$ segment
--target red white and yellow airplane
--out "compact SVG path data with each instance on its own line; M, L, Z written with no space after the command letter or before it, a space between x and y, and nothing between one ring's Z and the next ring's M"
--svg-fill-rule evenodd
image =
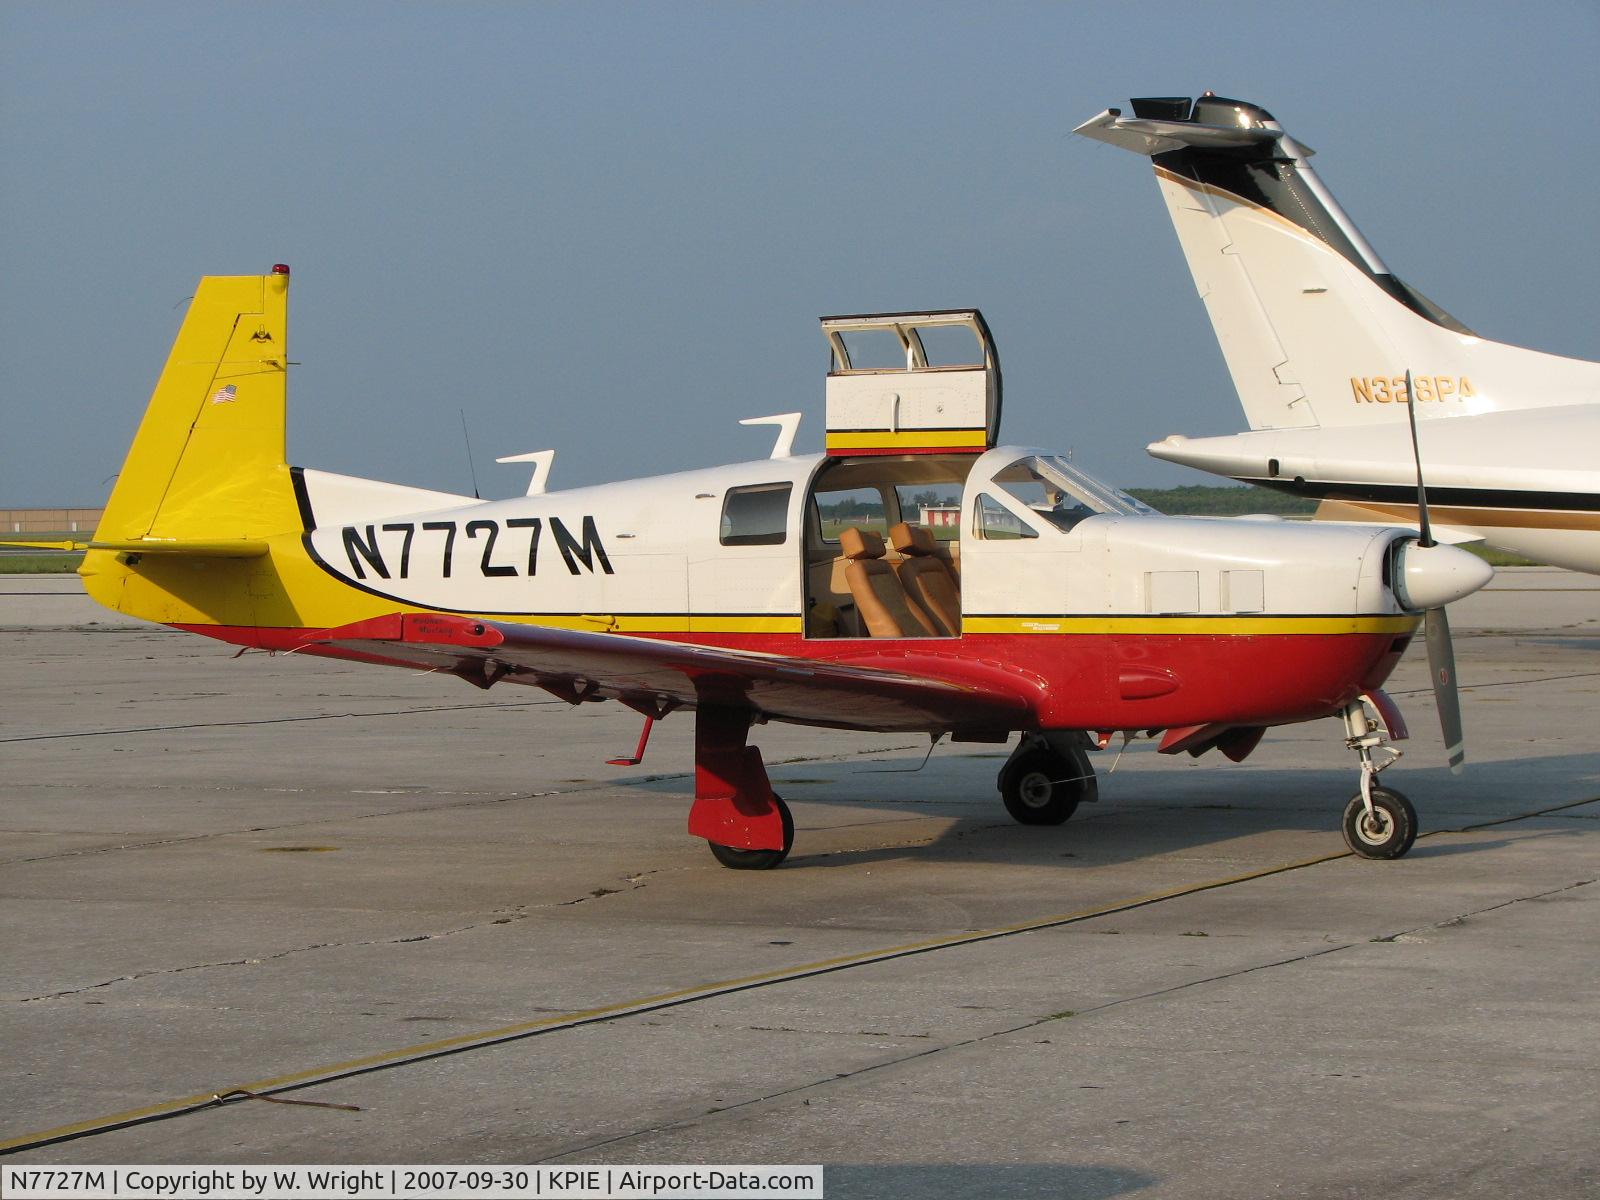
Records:
M752 725L773 721L999 743L1023 733L998 780L1006 808L1023 824L1058 824L1097 789L1085 749L1107 746L1116 731L1162 733L1161 750L1246 757L1269 726L1341 714L1362 775L1344 822L1350 846L1369 858L1403 855L1417 831L1405 797L1373 783L1405 729L1381 688L1426 611L1472 592L1489 577L1480 560L1455 547L1424 545L1403 530L1163 517L1044 449L998 445L1001 374L988 328L977 311L829 318L826 453L790 454L798 413L767 419L782 428L770 459L562 491L545 491L549 452L540 452L528 495L493 502L288 466L285 457L287 267L262 276L203 278L80 570L91 596L114 610L240 645L451 673L484 689L501 682L534 685L574 704L615 698L645 716L637 762L652 722L680 709L694 711L696 786L688 827L732 868L774 867L791 849L794 826L748 737ZM866 366L860 348L874 337L892 345L891 365Z
M1133 99L1131 117L1109 108L1075 130L1084 136L1150 157L1166 206L1231 373L1251 431L1229 436L1193 438L1175 435L1147 447L1159 458L1320 500L1319 519L1405 525L1419 522L1413 453L1426 465L1427 499L1437 536L1451 542L1476 540L1553 565L1600 574L1600 363L1537 352L1481 338L1394 275L1335 200L1308 161L1313 153L1256 104L1207 95ZM1407 371L1413 372L1417 404L1408 403ZM1407 417L1416 417L1415 449Z

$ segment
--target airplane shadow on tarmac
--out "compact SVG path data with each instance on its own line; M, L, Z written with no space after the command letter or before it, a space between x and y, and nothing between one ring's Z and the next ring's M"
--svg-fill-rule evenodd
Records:
M1041 1200L1106 1200L1144 1190L1158 1182L1157 1178L1137 1169L1059 1164L932 1164L928 1165L839 1165L826 1168L826 1189L830 1200L897 1200L913 1196L935 1196L945 1200L1018 1200L1037 1197Z
M1085 805L1063 826L1020 826L1008 817L992 782L1000 761L995 755L936 759L923 775L854 763L780 763L771 768L774 788L792 805L799 833L790 866L848 866L917 858L932 862L991 861L1017 865L1106 866L1273 835L1321 833L1314 842L1300 836L1275 851L1290 859L1343 851L1340 823L1344 806L1354 793L1354 771L1226 768L1207 770L1149 768L1101 779L1100 802ZM1419 767L1383 781L1404 790L1417 806L1422 833L1466 827L1561 803L1561 798L1528 787L1516 761L1475 763L1474 776L1463 785L1442 768ZM1423 838L1411 853L1415 857L1444 857L1504 848L1510 836L1464 840ZM1600 754L1577 754L1540 759L1540 766L1566 779L1580 779L1600 768ZM686 776L658 776L619 784L688 801L692 780ZM838 845L852 827L862 828L872 846L856 850ZM950 822L936 833L918 825L919 816ZM1578 831L1549 829L1520 835L1541 837Z

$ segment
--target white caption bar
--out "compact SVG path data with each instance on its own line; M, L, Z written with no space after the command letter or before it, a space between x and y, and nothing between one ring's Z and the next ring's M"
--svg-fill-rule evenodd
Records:
M824 1200L822 1165L679 1165L445 1166L179 1166L5 1167L0 1170L0 1196L7 1200L323 1200L477 1200L481 1198L561 1198L581 1200Z

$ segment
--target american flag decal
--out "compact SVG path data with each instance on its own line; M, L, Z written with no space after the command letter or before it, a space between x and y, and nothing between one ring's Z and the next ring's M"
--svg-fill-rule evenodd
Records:
M217 404L231 402L236 399L237 391L236 386L229 384L221 388L212 395L210 403Z

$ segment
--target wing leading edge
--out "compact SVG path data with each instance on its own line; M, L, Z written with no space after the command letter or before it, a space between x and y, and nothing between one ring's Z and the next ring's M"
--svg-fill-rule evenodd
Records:
M763 719L816 726L872 731L998 733L1032 726L1036 703L1026 679L926 652L873 653L880 663L788 657L612 633L582 631L434 614L395 613L337 628L307 631L301 642L308 649L321 649L456 674L482 688L503 681L538 686L572 703L615 698L643 713L658 717L676 709L710 707L751 711Z

